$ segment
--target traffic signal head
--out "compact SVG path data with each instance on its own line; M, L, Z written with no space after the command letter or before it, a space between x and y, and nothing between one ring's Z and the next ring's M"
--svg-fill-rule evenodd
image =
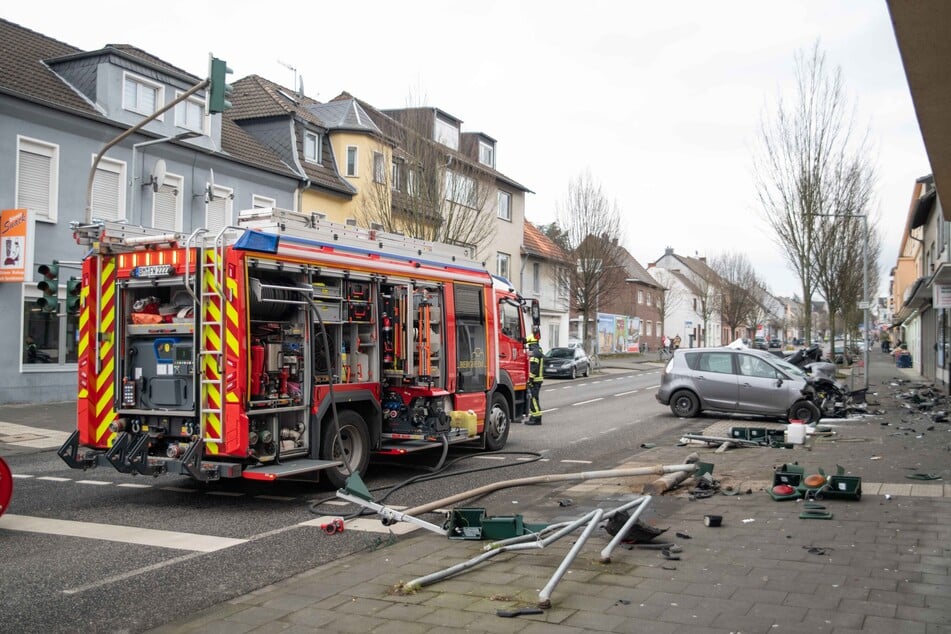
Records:
M58 282L59 266L57 261L53 261L52 265L43 264L38 267L38 271L44 278L37 284L37 288L43 292L43 296L37 299L37 303L45 312L56 312L58 309Z
M66 291L67 289L66 306L66 311L70 314L77 314L80 310L80 299L82 288L81 280L75 277L70 277L67 282Z
M208 112L212 114L220 113L232 107L230 99L233 89L227 82L227 75L233 72L227 65L225 61L212 57L210 61L209 76L208 107Z

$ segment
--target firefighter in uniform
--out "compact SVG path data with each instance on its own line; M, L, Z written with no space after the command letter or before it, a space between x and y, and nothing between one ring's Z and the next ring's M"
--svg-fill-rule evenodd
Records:
M542 425L542 413L539 402L539 397L540 391L543 381L543 353L540 345L534 335L530 334L526 339L526 343L529 348L529 375L528 384L530 396L529 418L526 425Z

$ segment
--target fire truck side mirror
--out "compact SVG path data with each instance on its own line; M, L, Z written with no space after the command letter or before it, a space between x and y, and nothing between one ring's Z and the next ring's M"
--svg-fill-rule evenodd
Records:
M532 299L531 304L530 311L532 322L533 327L533 331L537 331L540 326L540 307L539 300L535 299Z

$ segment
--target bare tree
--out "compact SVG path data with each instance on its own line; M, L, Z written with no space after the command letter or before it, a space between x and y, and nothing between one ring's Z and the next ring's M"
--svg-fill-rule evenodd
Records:
M360 216L363 223L378 223L388 231L401 232L417 238L472 247L474 255L484 250L494 237L497 199L495 175L459 152L433 140L435 113L433 108L413 107L387 113L373 112L374 120L395 145L390 163L386 161L387 154L377 153L368 158L367 168L373 176L373 185L363 200Z
M736 335L740 327L749 325L748 320L752 311L757 302L755 291L759 284L754 268L745 254L736 252L722 254L714 258L711 263L711 267L719 275L720 312L722 322L730 328L731 337Z
M843 182L858 176L851 168L856 164L855 158L868 154L865 139L855 139L852 130L853 111L847 102L840 68L828 69L825 55L817 42L809 54L799 51L795 57L795 94L788 104L781 96L772 117L763 116L759 150L753 160L754 183L761 209L781 252L800 280L806 319L805 336L811 338L812 297L817 288L817 273L814 259L819 225L825 215L838 213L837 196L849 187Z
M590 173L586 172L570 181L565 201L558 205L557 222L562 235L560 243L571 255L570 265L564 269L571 294L572 310L580 315L582 340L589 350L596 350L591 322L596 315L602 299L618 292L623 284L623 276L613 275L611 269L619 267L621 248L619 242L621 231L621 215L616 203L608 200L600 185L594 181Z

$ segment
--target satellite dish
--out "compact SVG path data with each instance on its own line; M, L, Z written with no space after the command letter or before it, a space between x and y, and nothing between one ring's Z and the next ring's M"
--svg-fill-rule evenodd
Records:
M158 159L154 165L151 174L151 182L153 189L153 191L157 193L161 187L165 184L166 172L166 162L162 159Z

